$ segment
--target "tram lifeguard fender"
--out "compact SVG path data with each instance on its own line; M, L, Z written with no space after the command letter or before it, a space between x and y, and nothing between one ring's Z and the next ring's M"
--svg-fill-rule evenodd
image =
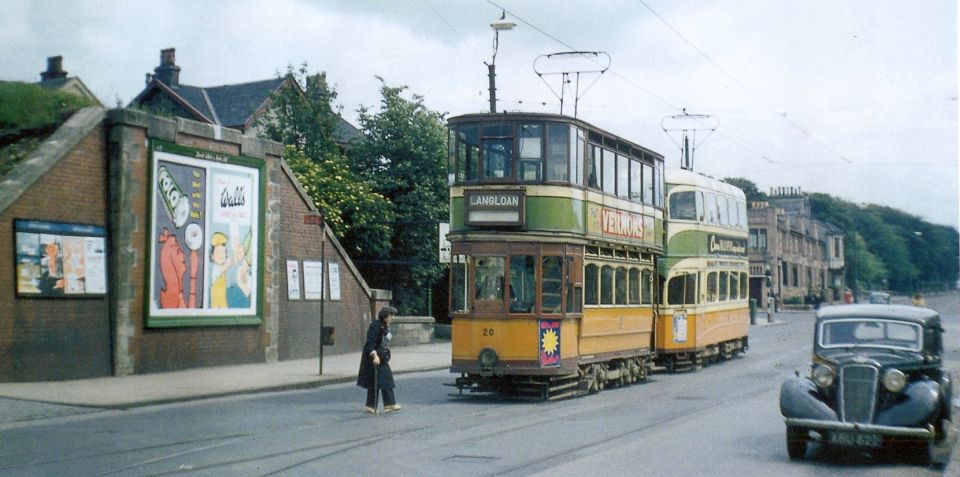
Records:
M838 421L836 412L819 399L819 391L816 385L809 379L805 377L790 377L781 385L780 400L781 414L787 418L794 418Z

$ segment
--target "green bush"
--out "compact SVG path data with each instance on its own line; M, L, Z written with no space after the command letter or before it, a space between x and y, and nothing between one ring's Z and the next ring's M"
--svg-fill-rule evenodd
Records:
M11 82L0 82L0 132L7 132L13 130L29 130L62 123L67 115L81 108L95 105L91 100L67 93L48 90L34 84Z

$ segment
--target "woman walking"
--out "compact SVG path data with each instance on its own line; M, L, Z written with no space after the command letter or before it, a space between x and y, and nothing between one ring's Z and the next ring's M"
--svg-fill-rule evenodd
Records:
M357 386L367 389L367 396L364 411L368 413L377 413L377 395L378 391L382 393L384 408L384 412L392 412L401 409L400 405L396 404L392 371L389 366L390 354L389 343L392 338L392 334L389 326L398 311L394 308L387 306L380 310L377 318L369 326L358 375Z

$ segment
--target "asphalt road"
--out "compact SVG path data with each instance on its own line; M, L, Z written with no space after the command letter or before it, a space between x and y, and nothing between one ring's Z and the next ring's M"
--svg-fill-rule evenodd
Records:
M0 475L304 475L571 476L604 475L696 476L703 475L867 475L872 476L945 475L898 455L843 454L813 447L806 460L793 463L785 454L783 421L778 408L779 384L796 369L806 372L812 336L812 313L778 315L783 324L751 328L751 351L733 361L708 367L697 373L657 374L647 383L554 403L531 403L451 398L442 383L452 381L452 375L443 371L398 376L398 398L405 408L397 413L375 416L362 413L363 391L350 384L325 386L315 390L250 395L132 409L107 411L59 406L30 408L25 402L19 412L35 412L41 418L0 423ZM960 368L960 318L955 294L939 302L931 297L930 304L945 313L949 366Z

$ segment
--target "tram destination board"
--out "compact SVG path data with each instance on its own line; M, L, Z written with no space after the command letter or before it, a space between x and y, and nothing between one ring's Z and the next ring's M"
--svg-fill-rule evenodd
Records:
M466 200L466 214L465 221L467 225L475 226L479 225L496 226L522 226L524 222L525 194L524 189L500 189L496 190L467 190L463 193Z

